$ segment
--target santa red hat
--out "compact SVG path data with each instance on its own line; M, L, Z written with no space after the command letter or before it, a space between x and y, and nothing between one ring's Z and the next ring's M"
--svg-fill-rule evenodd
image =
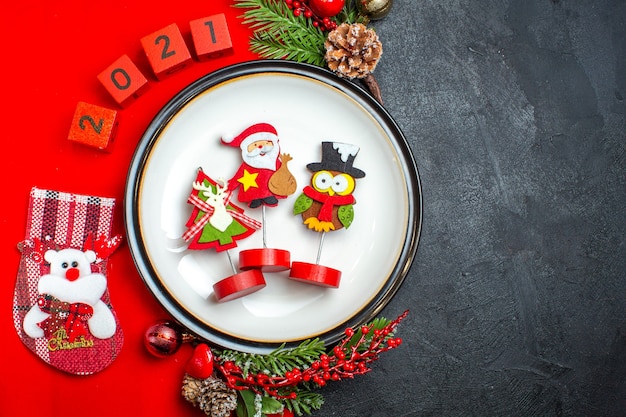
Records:
M257 123L247 128L239 134L235 136L222 135L221 140L222 143L229 146L238 147L245 149L250 144L256 141L263 140L270 140L276 144L278 141L277 131L271 124L265 123Z

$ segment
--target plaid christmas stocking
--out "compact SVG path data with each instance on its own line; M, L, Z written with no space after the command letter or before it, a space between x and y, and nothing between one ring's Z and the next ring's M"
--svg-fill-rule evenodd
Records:
M25 345L45 362L68 373L86 375L100 371L112 363L117 356L123 344L123 333L109 297L106 275L107 258L117 247L121 240L120 236L110 237L115 199L80 195L33 188L31 192L25 240L17 245L22 253L14 292L13 319L18 335Z

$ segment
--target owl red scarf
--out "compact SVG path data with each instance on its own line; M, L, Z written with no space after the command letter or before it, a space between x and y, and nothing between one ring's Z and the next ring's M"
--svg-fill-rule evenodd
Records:
M354 204L355 200L353 195L341 196L333 196L321 193L315 190L310 186L307 186L302 190L305 195L322 204L318 218L321 221L332 221L332 214L334 206L340 206L350 204Z

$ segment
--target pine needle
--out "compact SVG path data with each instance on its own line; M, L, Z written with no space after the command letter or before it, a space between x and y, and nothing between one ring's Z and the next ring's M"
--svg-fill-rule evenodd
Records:
M322 394L316 392L310 391L299 391L298 396L294 399L288 399L284 400L287 408L292 411L299 415L305 414L309 415L315 410L319 410L324 403L324 398Z
M257 33L250 39L250 50L262 57L272 59L284 59L321 66L325 65L324 55L317 50L311 50L310 46L300 38L291 33L282 33L275 37L266 33Z
M275 375L283 375L287 372L297 368L307 366L321 355L325 350L324 343L317 338L315 339L307 340L303 342L295 348L287 349L284 345L267 354L257 354L228 350L221 352L221 360L226 361L230 360L243 365L244 376L249 373L270 372Z
M237 8L247 9L242 15L243 23L249 26L254 32L250 40L250 50L263 58L274 59L286 59L321 66L325 65L324 55L325 51L324 45L325 37L324 33L303 16L295 16L283 0L234 0Z

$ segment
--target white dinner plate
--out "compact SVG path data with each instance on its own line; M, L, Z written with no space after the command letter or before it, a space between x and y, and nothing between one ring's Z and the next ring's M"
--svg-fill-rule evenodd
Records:
M418 244L422 214L421 187L417 168L406 140L388 112L360 87L318 67L286 61L272 60L249 62L228 67L201 78L176 95L156 116L143 135L131 163L125 193L125 221L130 249L139 273L151 292L169 313L192 333L221 347L251 352L267 352L282 344L293 346L306 339L318 337L330 345L340 339L345 328L357 326L376 316L396 293L407 274ZM354 220L350 227L326 233L321 250L320 264L339 270L343 273L339 288L324 288L288 279L288 271L264 273L267 286L259 291L235 300L218 304L212 296L212 284L234 273L227 253L213 250L188 250L181 239L193 207L187 201L198 167L212 178L231 178L241 163L240 149L221 144L222 135L233 135L258 122L270 123L278 130L281 152L289 153L294 158L288 165L298 184L297 192L266 211L265 230L268 247L289 250L292 261L316 262L320 235L303 225L301 217L293 215L293 204L303 187L309 184L312 173L305 166L320 161L322 141L336 141L357 145L360 149L353 165L367 174L356 182ZM262 247L262 231L256 231L228 252L236 266L239 251ZM262 209L252 209L233 199L251 217L262 221Z

